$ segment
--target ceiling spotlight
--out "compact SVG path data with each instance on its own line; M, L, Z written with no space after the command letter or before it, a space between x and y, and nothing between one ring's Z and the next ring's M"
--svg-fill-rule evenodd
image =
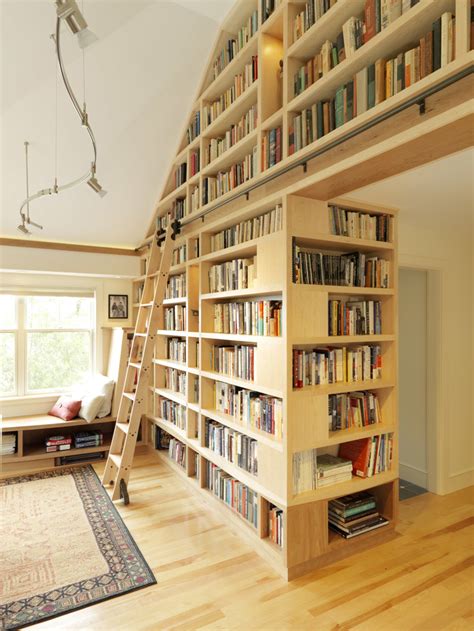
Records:
M31 233L26 227L24 223L23 223L19 225L18 224L17 230L21 232L26 235L31 235Z
M58 19L63 19L68 25L72 33L78 36L78 42L81 49L85 48L95 42L98 38L93 32L88 29L87 23L79 9L75 0L56 0L57 12Z
M93 177L92 175L87 182L87 183L100 197L104 197L107 193L101 186L98 181L94 174Z

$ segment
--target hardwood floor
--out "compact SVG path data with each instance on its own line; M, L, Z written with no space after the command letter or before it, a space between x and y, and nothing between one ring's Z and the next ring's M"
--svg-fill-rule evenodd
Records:
M126 631L164 629L203 629L314 630L403 631L474 630L473 581L474 487L443 497L427 493L402 502L400 509L399 538L286 584L253 550L228 528L220 516L211 511L201 498L195 496L184 481L152 455L137 455L129 486L132 502L128 507L118 504L118 509L158 580L156 585L35 626L37 630Z

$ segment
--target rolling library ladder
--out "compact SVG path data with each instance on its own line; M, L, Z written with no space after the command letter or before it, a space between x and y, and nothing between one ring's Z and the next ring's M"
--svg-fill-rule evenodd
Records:
M129 503L127 485L133 460L141 418L145 411L147 390L155 338L166 289L171 261L173 243L177 226L170 223L165 234L157 237L153 240L144 287L142 295L123 387L120 400L116 424L102 481L104 487L112 485L111 496L113 501L123 499L125 504ZM158 276L156 284L153 279Z

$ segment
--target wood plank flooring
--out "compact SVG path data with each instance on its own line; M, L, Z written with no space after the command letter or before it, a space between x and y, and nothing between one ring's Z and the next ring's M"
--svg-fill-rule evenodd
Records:
M271 630L356 631L461 631L474 629L473 583L474 579L474 487L443 497L427 493L402 502L400 507L399 538L289 583L285 582L205 504L179 476L151 455L137 455L129 486L132 502L128 507L118 504L119 511L156 576L159 584L35 626L39 630L122 631L240 629Z

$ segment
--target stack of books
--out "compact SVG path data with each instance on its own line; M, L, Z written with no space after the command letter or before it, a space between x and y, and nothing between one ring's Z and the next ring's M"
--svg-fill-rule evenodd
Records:
M283 521L283 510L279 509L278 507L272 506L269 511L269 539L279 546L283 548L283 532L284 528Z
M80 432L74 435L74 446L76 449L100 446L103 444L103 435L102 431L98 430L94 430L90 431Z
M393 434L382 434L380 435L361 439L344 443L339 446L339 457L348 459L352 462L354 475L361 477L369 477L390 470L392 466L393 452Z
M328 514L329 528L343 537L349 539L384 526L388 524L388 520L379 514L376 509L376 501L374 496L367 492L360 492L329 501L328 506Z
M322 454L317 456L317 486L318 488L332 485L340 482L349 481L352 477L352 470L353 468L352 461L345 458L338 457L330 454Z
M16 451L16 441L17 433L6 433L1 436L0 443L0 455L3 456L13 455Z
M46 439L46 452L52 452L70 450L71 448L72 440L71 436L59 435L49 437Z

